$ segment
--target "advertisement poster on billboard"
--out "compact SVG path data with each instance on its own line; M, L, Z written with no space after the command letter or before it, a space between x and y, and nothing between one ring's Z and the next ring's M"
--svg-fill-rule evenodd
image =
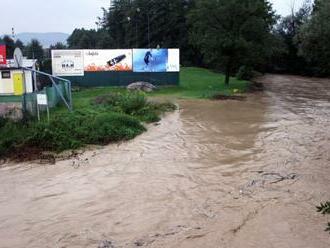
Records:
M133 71L136 72L166 72L167 70L168 56L168 50L166 49L133 49Z
M132 49L118 49L116 50L84 50L84 70L88 72L109 71L132 71Z
M6 46L4 45L0 45L0 65L6 65L7 61L6 60Z
M83 57L83 51L81 50L52 50L52 63L53 75L56 76L84 76Z
M180 70L180 50L178 49L168 49L168 59L167 68L167 72L179 72Z

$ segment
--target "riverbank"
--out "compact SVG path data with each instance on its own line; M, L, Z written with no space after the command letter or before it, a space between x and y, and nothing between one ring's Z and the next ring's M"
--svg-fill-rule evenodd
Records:
M228 86L224 84L224 75L220 73L217 73L207 69L192 67L182 67L180 74L180 84L177 86L161 87L153 92L147 94L147 96L153 97L154 96L169 96L170 98L183 99L211 99L215 95L224 95L231 96L248 92L251 84L250 82L236 79L233 76ZM124 92L125 88L115 87L102 87L98 88L79 88L73 95L75 98L75 106L81 107L85 105L91 97L95 97L101 94L113 92Z
M84 99L85 105L78 107L71 113L64 109L57 109L51 113L51 117L49 122L44 115L40 122L33 119L29 119L25 121L13 121L9 119L0 119L0 157L13 159L18 161L31 160L42 157L44 152L51 152L58 153L68 150L73 150L84 147L87 145L105 145L111 143L129 140L146 131L145 123L150 123L159 121L162 114L168 111L172 111L176 109L175 104L164 102L154 102L148 101L146 96L142 93L136 92L131 93L127 92L123 93L112 93L100 95L96 97L88 99Z
M89 145L103 145L132 139L146 130L143 124L159 121L163 113L175 110L174 100L170 102L164 102L155 101L156 98L169 99L193 98L224 99L243 99L242 94L248 90L250 83L232 78L228 87L224 83L224 75L206 69L196 68L182 68L180 85L172 87L161 87L154 92L148 94L127 92L126 88L112 87L77 89L73 94L74 113L69 113L65 107L59 107L51 111L51 117L50 122L45 121L45 115L40 123L32 119L25 122L15 122L4 119L0 119L0 157L7 157L17 160L29 160L42 157L44 152L51 152L58 153L67 150L74 150Z

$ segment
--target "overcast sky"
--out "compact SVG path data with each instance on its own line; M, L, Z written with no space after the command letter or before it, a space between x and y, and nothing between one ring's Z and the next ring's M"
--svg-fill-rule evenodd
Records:
M108 7L110 3L110 0L0 0L1 15L0 28L0 34L11 33L11 27L15 28L16 33L27 32L60 32L71 33L75 27L96 28L95 22L97 17L102 15L101 7ZM270 0L279 14L285 15L290 13L290 4L293 0ZM304 0L295 0L296 3L297 9Z

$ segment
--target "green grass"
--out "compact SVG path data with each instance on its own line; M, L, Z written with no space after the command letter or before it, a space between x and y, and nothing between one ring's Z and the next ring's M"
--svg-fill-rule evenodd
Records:
M172 96L180 98L211 98L214 94L232 95L236 93L244 93L248 89L249 83L248 81L242 81L235 78L231 78L229 86L224 85L224 75L220 73L216 73L206 69L193 67L182 67L180 75L180 85L176 86L162 87L158 90L152 93L148 94L148 96ZM116 92L125 92L125 88L115 87L102 87L98 88L85 88L80 91L73 93L74 107L80 109L88 106L91 99L101 94L104 94Z
M140 123L145 122L155 122L159 120L162 113L176 109L174 105L170 103L160 103L147 101L147 96L173 96L179 98L211 98L215 95L232 95L236 93L242 93L247 90L249 83L232 78L228 87L224 83L224 75L206 69L196 68L182 68L180 75L180 85L171 87L163 87L156 91L147 95L143 93L127 93L126 88L114 87L106 87L83 89L73 92L73 98L74 112L70 114L64 106L51 110L51 119L48 123L45 119L39 123L35 121L31 121L24 123L16 123L6 120L0 120L0 157L10 154L19 154L19 151L27 151L28 155L30 149L38 151L51 151L60 152L69 149L76 149L89 144L105 144L118 141L131 139L143 132L146 128Z
M235 93L245 93L250 83L246 81L237 80L236 78L231 78L229 86L227 86L223 83L225 78L223 74L213 72L209 70L201 68L190 67L186 68L182 68L180 75L180 85L172 87L162 88L151 95L173 95L182 98L209 98L216 94L232 95Z
M146 130L142 122L155 122L160 120L160 115L164 112L176 109L175 104L165 103L148 102L145 94L137 92L133 93L113 93L104 95L104 91L93 91L93 94L79 98L78 104L73 113L70 113L62 107L52 111L50 121L45 120L44 114L41 123L35 120L16 122L6 119L0 118L0 157L7 157L22 158L27 157L32 159L38 157L41 152L46 151L61 152L67 150L79 148L89 144L102 145L115 142L132 139Z

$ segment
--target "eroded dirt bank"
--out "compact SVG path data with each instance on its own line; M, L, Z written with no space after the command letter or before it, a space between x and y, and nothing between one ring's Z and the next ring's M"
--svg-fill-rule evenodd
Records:
M265 84L265 92L251 95L244 101L180 101L181 110L164 118L159 126L152 126L149 131L131 142L87 152L74 159L59 162L55 165L22 164L1 168L0 173L0 247L213 247L255 247L330 248L330 235L324 231L327 218L315 212L315 205L330 198L330 81L286 76L269 75L261 79Z

